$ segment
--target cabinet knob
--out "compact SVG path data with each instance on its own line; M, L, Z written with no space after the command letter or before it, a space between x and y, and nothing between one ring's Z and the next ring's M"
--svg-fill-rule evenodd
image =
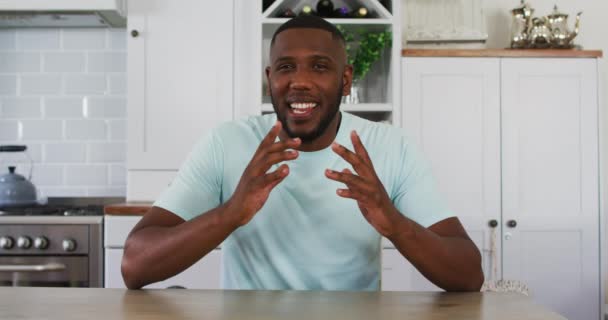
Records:
M498 221L495 219L493 219L488 222L489 227L494 228L498 226Z
M507 226L510 228L515 228L517 226L517 222L514 220L510 220L507 222Z
M134 29L134 30L131 31L131 36L135 38L139 36L139 31Z

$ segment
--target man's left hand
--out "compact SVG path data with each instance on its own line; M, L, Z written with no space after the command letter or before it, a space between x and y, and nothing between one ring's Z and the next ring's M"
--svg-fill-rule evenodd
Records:
M342 197L356 200L359 207L364 217L379 233L388 238L396 232L397 228L397 222L401 215L392 203L382 183L376 173L371 160L357 133L354 131L351 132L351 140L354 147L354 152L334 142L331 149L346 161L351 164L356 173L354 175L349 169L345 169L340 172L328 169L324 172L328 178L345 184L347 189L337 189L337 194Z

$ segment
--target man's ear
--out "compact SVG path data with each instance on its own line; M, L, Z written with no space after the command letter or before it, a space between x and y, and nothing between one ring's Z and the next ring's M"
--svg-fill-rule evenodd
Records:
M347 97L350 93L351 88L352 84L353 74L353 67L354 66L346 64L344 69L343 76L343 86L342 95Z
M265 69L267 83L266 88L266 95L269 96L271 95L270 88L270 66L267 66Z

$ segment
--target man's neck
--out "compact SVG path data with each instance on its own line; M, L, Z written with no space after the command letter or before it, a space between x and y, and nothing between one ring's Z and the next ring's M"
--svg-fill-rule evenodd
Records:
M335 140L341 123L342 117L342 113L339 111L326 129L324 133L320 136L313 140L309 142L303 142L297 150L307 152L312 152L322 150L330 146ZM281 140L285 140L289 138L285 132L281 131L280 136L279 134Z

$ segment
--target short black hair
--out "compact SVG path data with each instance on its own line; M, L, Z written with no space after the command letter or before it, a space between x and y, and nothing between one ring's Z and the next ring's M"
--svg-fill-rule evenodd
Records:
M286 30L291 29L299 29L306 28L321 29L327 31L331 33L333 38L339 40L343 45L347 45L345 39L341 32L331 23L320 17L312 15L301 15L293 18L284 23L277 29L273 35L271 42L271 47L274 45L277 35Z

